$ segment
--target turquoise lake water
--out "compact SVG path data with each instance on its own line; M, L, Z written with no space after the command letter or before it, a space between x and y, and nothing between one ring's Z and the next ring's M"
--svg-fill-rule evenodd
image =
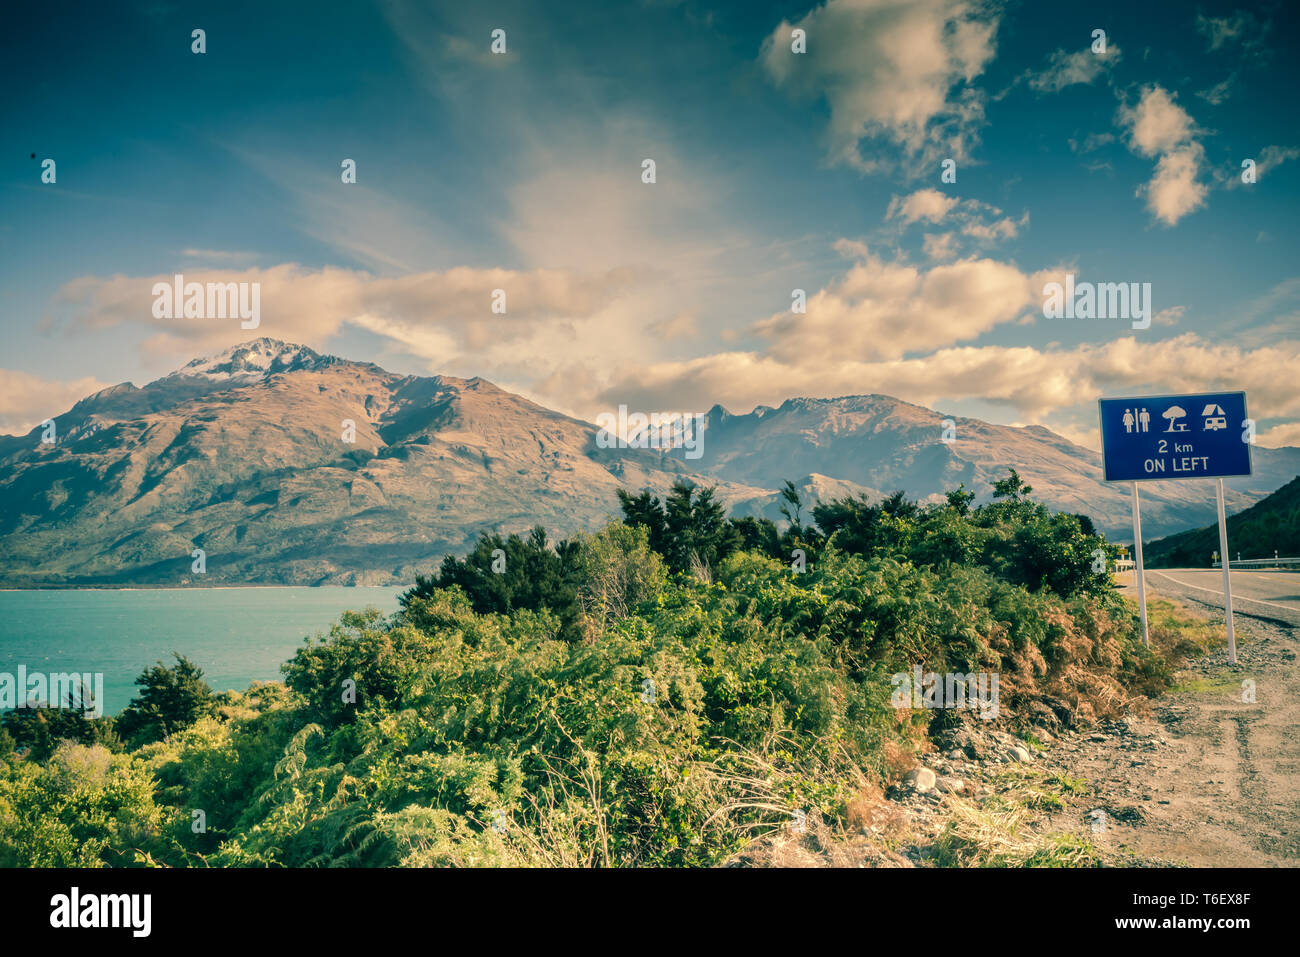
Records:
M0 672L15 675L20 664L30 673L103 672L104 714L117 714L136 693L135 678L158 660L173 664L172 651L179 652L201 667L214 691L245 690L253 680L283 680L279 665L291 658L306 636L327 632L343 611L376 607L386 614L397 610L402 587L278 587L242 588L0 591Z

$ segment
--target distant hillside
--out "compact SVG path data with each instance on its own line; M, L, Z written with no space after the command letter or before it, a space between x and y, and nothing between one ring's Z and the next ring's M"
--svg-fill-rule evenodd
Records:
M733 414L719 406L708 413L702 457L692 461L675 452L682 465L720 480L758 488L779 489L786 478L816 475L843 485L851 484L888 493L899 489L918 500L936 500L963 482L983 502L990 500L992 484L1014 466L1034 490L1033 497L1055 510L1089 515L1096 527L1114 541L1131 542L1131 485L1104 481L1099 453L1079 446L1041 426L1013 427L936 411L888 396L872 394L823 399L792 397L776 408L760 406L749 414ZM1195 528L1214 515L1213 492L1201 482L1159 481L1142 483L1142 519L1148 534L1163 535ZM1226 507L1239 512L1282 486L1300 471L1300 448L1252 448L1253 475L1226 480ZM945 418L955 425L955 442L940 441Z
M1099 455L1038 426L1010 427L953 415L955 442L942 442L945 414L882 395L792 399L737 416L717 406L707 415L698 459L676 450L601 447L596 426L539 406L482 379L404 375L271 339L257 339L188 365L141 388L125 382L87 397L56 418L57 441L43 445L41 427L23 436L0 436L0 585L244 584L382 584L409 581L451 553L465 553L482 531L522 532L539 523L558 537L599 527L618 512L617 491L649 488L663 495L678 478L711 485L727 510L779 519L779 491L788 478L808 504L855 494L877 499L895 490L930 501L963 483L984 502L1011 465L1034 487L1033 497L1054 510L1087 514L1111 539L1128 541L1129 488L1102 481ZM1193 528L1213 513L1203 483L1151 482L1143 487L1143 520L1153 535ZM1228 508L1240 512L1300 473L1300 448L1254 450L1254 475L1229 483ZM194 549L207 562L199 576Z
M1235 561L1240 553L1241 559L1273 558L1275 549L1282 558L1300 555L1300 475L1253 506L1227 519L1230 558ZM1204 528L1176 534L1144 545L1144 562L1153 567L1212 567L1211 555L1219 550L1218 523Z
M137 389L128 382L86 398L56 420L58 443L42 446L39 428L23 437L0 437L0 582L9 586L45 584L382 584L412 580L451 552L465 552L481 531L521 532L538 523L562 533L600 525L617 512L616 489L650 487L662 493L691 470L649 451L597 449L594 427L536 405L480 379L402 376L279 341L259 338ZM745 489L723 482L717 495L727 505L771 494L768 489ZM203 548L207 566L201 578L192 570L192 549ZM344 438L345 422L353 423L355 437Z

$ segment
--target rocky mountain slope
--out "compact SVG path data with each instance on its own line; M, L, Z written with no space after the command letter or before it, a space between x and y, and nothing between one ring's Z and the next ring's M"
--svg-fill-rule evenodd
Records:
M1098 453L1075 444L1041 426L1011 427L941 413L880 394L824 399L792 398L778 408L760 407L746 415L734 415L717 406L709 413L703 446L705 455L692 464L713 477L764 487L778 487L783 478L819 473L843 482L887 492L898 488L919 499L937 496L964 483L983 502L991 496L991 483L1013 467L1034 487L1034 497L1057 510L1088 514L1113 540L1131 540L1131 485L1105 483ZM1205 481L1142 482L1141 491L1144 534L1158 534L1203 524L1215 518L1213 483ZM1300 448L1271 449L1256 447L1252 452L1254 475L1226 481L1228 510L1242 510L1300 474ZM953 419L952 442L944 442L944 419Z
M1040 428L1018 429L958 418L956 442L940 442L942 414L882 396L789 400L780 407L735 416L717 407L708 414L701 458L688 460L678 452L599 448L594 425L553 412L481 379L406 376L273 340L259 339L189 365L140 389L127 382L87 397L56 419L57 443L41 444L41 429L0 442L0 584L379 583L408 581L487 530L522 531L539 522L558 536L597 526L617 513L617 488L665 490L679 477L717 485L719 498L730 508L776 516L777 489L789 477L810 497L873 496L900 488L919 498L965 484L985 496L990 482L1012 464L1035 486L1036 496L1055 508L1089 513L1119 538L1128 526L1128 491L1101 483L1096 455ZM1145 485L1144 526L1157 534L1203 523L1213 504L1203 483ZM1300 472L1300 449L1256 450L1257 475L1232 493L1231 508L1243 508ZM196 547L205 551L206 573L191 570Z
M0 581L7 583L374 583L409 580L451 551L465 550L480 530L523 531L536 522L562 533L597 525L618 512L615 488L648 486L664 491L685 468L654 453L596 449L593 426L542 408L480 379L397 376L371 364L351 362L271 340L257 340L209 361L197 361L141 389L124 383L87 398L56 419L58 443L42 446L39 429L24 437L0 439ZM727 502L750 499L764 490L727 486L719 491ZM205 550L206 574L192 573L192 549ZM355 423L355 441L344 441L345 419Z

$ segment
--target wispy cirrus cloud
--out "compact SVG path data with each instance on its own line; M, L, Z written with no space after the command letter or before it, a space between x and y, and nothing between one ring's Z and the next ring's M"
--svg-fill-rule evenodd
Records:
M1091 45L1081 50L1068 51L1060 48L1048 55L1046 66L1041 69L1025 71L1013 84L1025 83L1035 92L1041 94L1053 94L1074 85L1090 85L1100 78L1105 77L1118 65L1122 58L1121 50L1116 44L1107 43L1104 48L1094 51ZM1004 96L1009 90L999 95Z
M1265 147L1254 157L1256 182L1260 182L1276 168L1284 163L1300 158L1300 148L1271 145ZM1236 189L1246 185L1242 179L1239 170L1219 170L1218 180L1228 189Z
M1261 20L1249 11L1240 10L1223 17L1210 17L1198 13L1195 20L1196 29L1207 41L1207 51L1212 52L1238 47L1244 54L1258 56L1266 54L1265 40L1272 27L1271 20Z
M1237 73L1232 73L1224 80L1206 89L1197 91L1196 96L1213 106L1221 105L1231 96L1237 81Z

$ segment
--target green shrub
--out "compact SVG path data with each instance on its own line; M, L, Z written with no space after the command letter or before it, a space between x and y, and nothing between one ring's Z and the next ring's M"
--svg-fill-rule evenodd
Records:
M177 687L194 689L197 673L151 668L129 726L137 733L129 754L59 742L46 728L47 753L0 764L0 862L254 866L711 865L727 860L756 836L786 826L796 811L823 821L843 820L863 787L884 784L923 737L930 714L892 708L893 674L912 670L1000 673L1002 702L1012 708L1043 694L1064 696L1100 716L1123 702L1125 684L1147 689L1160 677L1160 661L1134 641L1133 624L1106 575L1092 572L1095 549L1108 547L1078 516L1054 515L1025 498L1028 490L1015 474L999 483L997 501L979 508L962 488L937 505L919 505L898 494L876 504L852 498L815 506L808 525L793 485L783 494L787 528L759 519L724 519L710 491L680 484L667 498L623 496L624 522L552 547L540 529L526 539L486 537L466 559L450 559L403 596L398 614L346 613L327 635L307 641L284 667L285 682L219 698L168 695ZM806 548L809 566L792 569L789 549ZM507 553L501 573L491 570L495 547ZM191 826L200 810L207 828Z

